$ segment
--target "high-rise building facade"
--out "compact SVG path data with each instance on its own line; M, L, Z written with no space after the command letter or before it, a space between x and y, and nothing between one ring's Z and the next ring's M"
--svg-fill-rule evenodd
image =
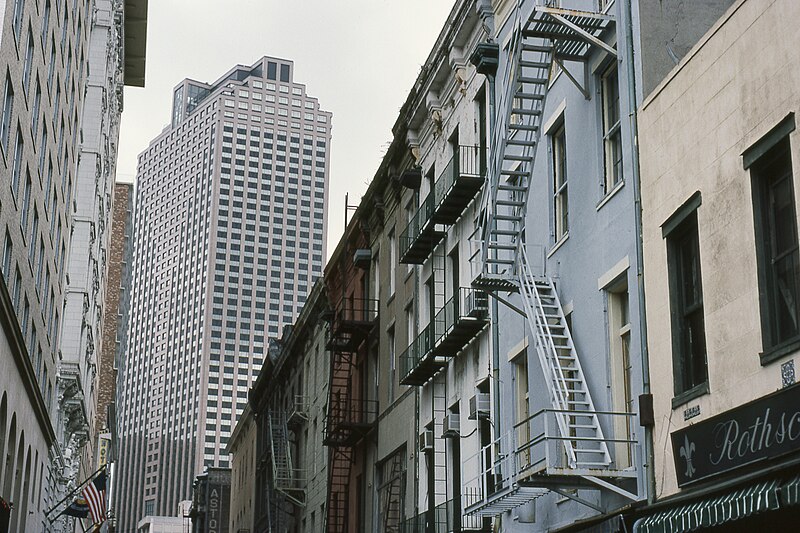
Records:
M178 502L191 496L191 481L206 467L229 466L225 448L236 418L246 406L247 392L262 366L271 338L296 319L314 281L321 275L325 255L326 213L331 117L294 77L291 61L264 57L252 66L236 66L212 84L186 79L174 90L171 123L140 156L135 203L131 310L125 371L120 381L119 412L120 463L118 525L122 532L134 531L137 520L147 515L171 515Z
M111 199L109 191L113 187L123 85L143 85L147 0L13 0L0 6L0 80L2 87L0 130L0 238L2 242L2 279L0 294L0 362L0 457L0 498L12 504L9 531L63 531L67 526L55 503L84 479L86 473L94 469L94 446L86 446L92 431L99 342L83 343L75 351L69 339L86 339L101 326L105 280L107 229L110 224ZM66 300L77 300L77 320L67 322Z

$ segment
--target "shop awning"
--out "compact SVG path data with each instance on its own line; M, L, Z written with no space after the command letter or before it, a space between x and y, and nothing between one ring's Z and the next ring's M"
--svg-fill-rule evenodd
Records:
M791 479L785 483L781 489L782 504L785 506L795 506L800 505L800 476Z
M788 483L781 488L779 480L770 480L712 498L665 510L638 521L634 527L634 533L670 533L678 531L695 531L701 528L720 525L770 510L777 510L780 506L779 491L783 491L786 498ZM793 496L796 501L800 500L800 477L794 480Z

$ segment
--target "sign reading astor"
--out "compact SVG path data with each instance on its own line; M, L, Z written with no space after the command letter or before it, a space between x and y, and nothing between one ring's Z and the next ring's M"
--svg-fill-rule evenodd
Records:
M678 484L682 487L757 461L773 458L800 449L800 384L798 384L675 432L671 434Z

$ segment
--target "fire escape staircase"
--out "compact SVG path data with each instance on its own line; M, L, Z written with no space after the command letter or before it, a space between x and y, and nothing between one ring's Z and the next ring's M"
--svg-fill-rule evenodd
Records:
M324 423L324 444L329 450L326 521L326 532L331 533L346 533L348 525L350 474L356 447L373 426L377 406L375 401L363 399L357 392L355 377L357 373L356 362L359 352L373 331L378 317L378 301L373 299L356 299L342 298L333 314L327 347L331 352L327 414Z
M270 411L268 417L274 488L283 495L293 504L300 507L305 506L305 493L304 480L299 475L299 471L294 468L291 454L286 416L281 412Z
M389 476L389 485L387 488L383 519L384 524L383 531L386 533L400 533L400 529L403 515L402 486L405 481L404 475L403 454L396 454L391 460Z
M519 293L541 367L548 385L551 407L545 414L554 418L565 466L560 473L582 476L581 482L608 489L633 499L637 496L600 477L614 477L620 471L610 469L613 461L555 288L551 279L535 275L525 249L525 220L537 147L540 140L550 76L555 63L565 71L568 78L587 94L563 65L563 61L584 61L592 47L616 56L613 48L601 40L601 34L615 22L609 15L550 7L539 0L528 18L517 7L514 33L500 62L497 85L509 89L498 97L487 183L481 198L481 215L476 233L480 242L480 270L472 285L493 294L500 291ZM470 507L466 512L482 515L498 514L528 502L541 495L543 489L561 490L570 483L547 478L548 470L535 467L518 458L511 468L516 472L503 491L499 490ZM512 454L524 455L529 444L512 435L510 444ZM537 472L546 476L532 476Z

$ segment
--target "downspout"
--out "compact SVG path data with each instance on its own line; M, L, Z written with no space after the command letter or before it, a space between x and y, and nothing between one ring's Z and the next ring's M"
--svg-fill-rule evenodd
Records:
M638 138L637 105L632 13L632 0L623 0L623 9L625 16L626 72L628 91L630 131L631 133L633 186L636 235L637 288L639 323L639 335L642 370L643 394L651 394L649 370L649 355L647 341L644 275L643 258L643 232ZM645 470L648 504L652 504L655 496L656 481L654 468L653 433L653 426L644 426L644 444Z

